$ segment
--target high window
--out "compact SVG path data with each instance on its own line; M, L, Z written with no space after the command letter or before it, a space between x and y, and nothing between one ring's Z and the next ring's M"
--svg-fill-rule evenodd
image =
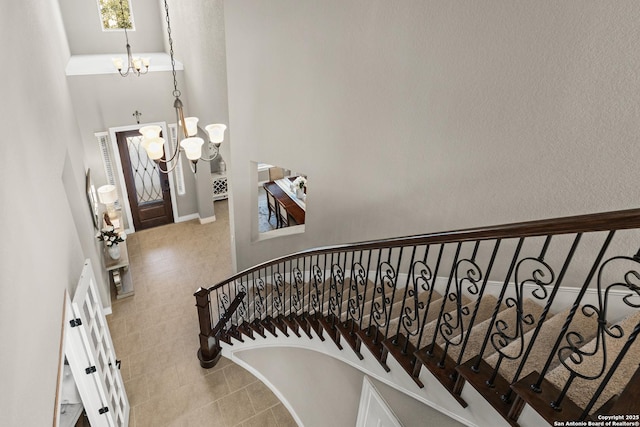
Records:
M98 0L98 6L103 30L114 30L123 29L134 30L132 9L131 8L130 0Z

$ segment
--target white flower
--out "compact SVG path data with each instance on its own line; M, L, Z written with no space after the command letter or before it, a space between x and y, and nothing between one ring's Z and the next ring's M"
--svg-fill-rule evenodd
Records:
M293 182L293 186L296 188L304 189L307 185L307 180L305 177L301 176L298 176Z
M126 240L127 236L126 233L122 232L124 233L121 233L119 237L123 240Z

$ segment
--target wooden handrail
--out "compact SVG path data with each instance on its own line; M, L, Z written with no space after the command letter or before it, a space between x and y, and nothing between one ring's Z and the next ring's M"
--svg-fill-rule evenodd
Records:
M403 246L420 245L514 238L618 230L640 228L640 209L625 210L522 222L507 224L464 229L451 231L360 242L360 243L336 245L301 251L265 262L244 270L209 288L209 293L252 272L293 259L322 254L328 254L347 251L358 251L376 249L384 249Z

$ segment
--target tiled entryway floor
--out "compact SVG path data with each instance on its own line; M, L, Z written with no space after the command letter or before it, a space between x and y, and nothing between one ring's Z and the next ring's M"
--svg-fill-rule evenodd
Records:
M135 295L121 300L112 300L113 314L107 317L118 359L122 360L121 369L131 407L130 426L200 426L230 427L239 426L296 426L295 422L287 410L263 383L243 368L224 358L214 368L207 370L200 368L196 354L198 347L198 321L193 294L198 287L208 287L231 275L230 237L227 201L217 201L215 205L216 222L202 225L197 220L154 228L135 233L127 239Z

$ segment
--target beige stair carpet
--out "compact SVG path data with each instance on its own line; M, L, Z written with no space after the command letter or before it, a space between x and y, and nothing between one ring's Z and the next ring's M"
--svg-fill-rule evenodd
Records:
M497 298L492 295L484 295L479 304L475 320L476 325L490 318L494 310L497 303ZM437 320L433 320L425 326L422 334L422 338L420 342L422 346L430 344L436 331ZM473 301L463 306L462 323L465 333L465 335L468 331L468 326L476 306L477 302ZM440 333L435 341L439 346L443 347L445 343L445 339ZM448 313L452 320L451 323L455 323L457 312L454 310ZM456 343L460 341L458 337L450 337L449 341ZM410 341L417 346L418 337L414 336ZM468 310L467 314L463 313Z
M402 311L403 303L402 293L396 292L396 300L391 308L389 317L389 332L392 336L396 334L398 323L398 319ZM363 317L363 328L370 324L375 326L376 322L370 316L375 316L375 312L370 315L368 314ZM429 298L429 292L423 292L418 294L418 303L426 304ZM441 295L434 291L433 293L432 300L436 298L441 299ZM384 319L381 319L380 323L384 322ZM387 325L381 325L384 327ZM393 323L394 327L391 326Z
M640 358L640 340L636 339L593 407L591 413L598 409L613 396L621 392L638 367L638 362ZM640 311L620 321L617 325L624 333L621 338L613 338L605 333L604 345L606 349L606 357L605 374L612 365L616 357L626 342L629 335L640 321ZM596 351L593 356L585 356L583 362L578 365L568 359L564 360L572 369L584 375L595 376L601 371L604 361L602 346L602 341L600 341L600 348L596 349L598 338L594 338L582 347L581 350L590 353ZM585 408L600 384L602 378L595 380L588 380L576 377L567 393L568 397L581 408ZM569 377L569 372L564 365L560 365L545 377L560 390L563 388Z
M475 325L472 329L461 363L463 363L478 355L482 347L483 342L491 324L491 319L488 319ZM515 334L516 328L516 307L509 307L499 312L495 322L502 320L506 323L506 329L503 331L507 336ZM542 307L530 299L523 300L523 311L525 315L529 314L538 319L543 309ZM449 354L455 361L459 357L462 346L453 346L449 348ZM483 355L484 359L492 354L496 351L490 340ZM526 333L535 326L535 321L533 325L528 325L523 323L523 329L522 333ZM491 335L496 332L495 326L490 331Z
M554 345L559 333L569 314L571 306L564 311L546 319L541 328L520 376L522 378L534 371L540 372L543 368ZM499 370L499 374L511 383L521 362L521 358L536 330L532 330L524 335L522 343L518 340L511 343L500 352L511 358L503 358ZM597 329L597 316L585 316L580 307L576 312L569 327L568 331L579 331L584 337L587 342L595 336ZM486 358L486 362L494 368L501 353L497 352ZM555 356L550 367L550 371L560 364L560 360Z
M418 329L422 323L425 311L427 311L427 316L430 318L437 315L442 305L442 296L438 292L434 291L431 298L431 302L427 307L426 305L429 293L427 292L420 293L419 302L423 301L426 307L417 311L419 320L413 322L410 328L412 338L418 334ZM399 316L392 319L390 323L390 331L396 331L400 322L401 317ZM412 300L411 306L405 307L405 314L410 307L412 315L415 315L415 306ZM400 332L407 336L407 331L402 325L400 331ZM430 320L427 320L428 323Z

